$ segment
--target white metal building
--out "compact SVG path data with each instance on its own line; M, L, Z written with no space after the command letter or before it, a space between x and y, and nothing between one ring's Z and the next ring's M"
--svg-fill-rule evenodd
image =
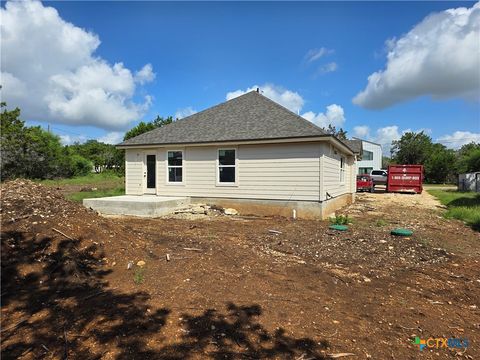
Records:
M474 172L470 173L458 174L458 190L461 191L473 191L480 192L480 172Z
M353 138L362 141L362 146L363 150L362 153L361 160L357 160L356 164L357 168L357 174L369 174L373 170L378 170L382 168L382 149L381 145L373 142L357 138Z

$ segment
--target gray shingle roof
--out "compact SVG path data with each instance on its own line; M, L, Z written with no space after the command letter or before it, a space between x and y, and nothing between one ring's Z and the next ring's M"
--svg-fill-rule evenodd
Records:
M361 140L354 139L352 140L343 140L342 142L346 144L355 154L361 154L363 149L362 142Z
M135 145L186 144L197 143L275 139L323 136L328 136L325 131L298 115L260 94L253 91L182 119L127 140L119 144L120 146Z

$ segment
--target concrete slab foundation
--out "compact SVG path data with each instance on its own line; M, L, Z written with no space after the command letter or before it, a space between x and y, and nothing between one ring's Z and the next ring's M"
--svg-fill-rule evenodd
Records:
M128 215L146 217L157 217L170 214L175 210L190 205L190 198L184 197L173 197L150 195L135 196L131 195L120 196L99 198L83 199L83 205L97 211L102 214L109 215Z
M190 198L192 203L202 203L220 206L224 208L234 208L242 215L271 216L281 216L293 218L293 210L295 210L297 219L308 219L321 220L326 219L337 210L342 207L355 202L355 194L348 193L322 202L304 201L269 200L261 199L248 199L216 198L194 197Z
M253 199L216 198L204 197L174 197L150 195L135 196L129 195L101 198L83 199L84 206L91 208L102 214L109 215L129 215L147 217L157 217L172 214L175 210L184 208L191 204L196 204L200 203L204 204L220 206L224 208L234 208L242 215L269 216L276 216L293 217L294 210L298 219L315 219L319 220L326 219L333 213L340 208L354 202L355 198L355 194L348 193L322 202L304 201L296 201Z

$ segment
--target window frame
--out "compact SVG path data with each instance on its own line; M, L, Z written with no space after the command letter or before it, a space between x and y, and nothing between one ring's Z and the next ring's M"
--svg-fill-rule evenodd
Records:
M339 174L340 180L339 178L340 184L345 184L346 164L346 157L344 156L340 156L339 165Z
M185 184L185 153L184 149L167 149L165 155L166 153L166 184L169 185L174 185L176 186ZM174 165L170 166L168 162L168 153L170 152L181 152L182 156L182 165ZM170 181L169 178L169 169L171 168L182 168L182 181Z
M362 167L360 166L358 171L359 171L358 175L370 175L371 171L375 170L374 169L373 167L365 166L367 167ZM367 170L367 172L361 172L362 168L363 169Z
M363 149L362 152L362 161L373 161L374 159L374 152L369 150ZM364 159L364 154L365 156L367 152L369 155L368 159L366 156Z
M238 185L238 148L236 147L222 147L216 149L216 186L223 187L237 187ZM233 165L220 165L219 156L219 152L222 150L234 150L235 152L235 164ZM233 182L221 182L220 179L220 167L233 167L235 170L235 181Z

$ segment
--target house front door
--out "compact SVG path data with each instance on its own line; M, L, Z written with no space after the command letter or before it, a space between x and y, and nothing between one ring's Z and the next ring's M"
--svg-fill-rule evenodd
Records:
M146 153L144 161L144 194L156 194L156 153Z

